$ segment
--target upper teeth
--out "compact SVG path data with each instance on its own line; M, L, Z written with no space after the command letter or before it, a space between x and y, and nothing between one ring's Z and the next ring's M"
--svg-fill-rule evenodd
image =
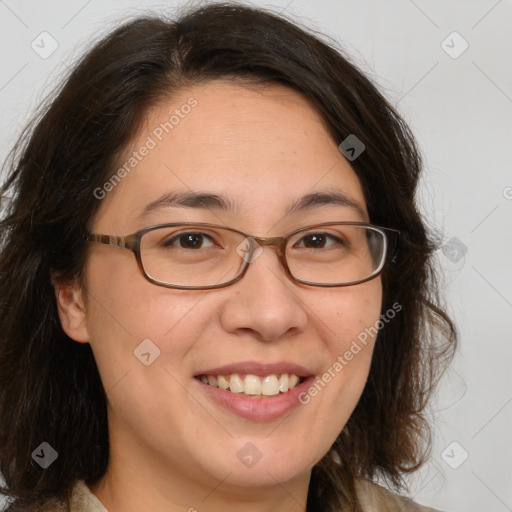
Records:
M212 376L214 375L201 375L200 379L203 383L226 390L237 393L244 393L248 395L258 395L271 396L293 389L299 383L300 377L294 374L285 374L279 376L275 374L269 375L262 377L250 374L243 376L237 374Z

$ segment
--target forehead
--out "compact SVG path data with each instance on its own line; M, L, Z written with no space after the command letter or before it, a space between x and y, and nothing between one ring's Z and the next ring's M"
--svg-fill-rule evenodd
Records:
M328 189L340 191L366 210L362 189L357 176L328 132L321 117L303 96L287 87L275 84L256 88L222 80L183 89L170 100L163 101L148 111L140 130L118 165L127 171L101 204L101 218L114 210L116 217L123 217L133 225L150 203L157 201L163 194L200 192L223 196L236 206L228 215L235 214L240 218L257 218L264 223L306 194Z

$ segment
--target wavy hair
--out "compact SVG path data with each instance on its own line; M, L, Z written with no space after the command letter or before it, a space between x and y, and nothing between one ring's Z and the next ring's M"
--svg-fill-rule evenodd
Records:
M339 47L297 23L269 10L231 3L216 3L185 8L176 19L150 13L122 24L98 41L75 65L20 137L5 164L6 176L0 193L11 198L1 218L0 275L0 470L6 482L0 489L10 499L10 510L33 510L51 498L67 499L77 478L91 485L105 474L109 455L106 398L90 345L73 342L61 329L51 278L56 273L63 279L80 279L86 256L85 233L100 204L93 192L112 176L123 151L133 139L149 108L189 86L225 78L249 84L283 84L301 93L321 115L331 137L338 144L353 133L365 144L365 152L351 163L362 185L371 222L402 231L399 253L383 273L383 312L398 302L404 309L379 332L367 383L354 412L330 450L312 469L306 510L334 511L347 506L360 511L355 484L357 478L383 479L397 491L405 488L404 474L416 470L428 456L430 440L425 408L439 379L453 355L457 338L454 324L440 304L433 255L439 244L426 228L414 199L423 163L410 129L373 83L355 66ZM44 440L58 451L59 461L42 471L30 454Z

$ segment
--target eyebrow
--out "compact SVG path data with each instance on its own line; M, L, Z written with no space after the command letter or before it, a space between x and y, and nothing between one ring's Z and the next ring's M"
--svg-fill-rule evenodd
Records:
M175 206L180 207L198 208L225 211L235 214L239 214L242 209L240 204L227 197L217 194L205 192L170 192L164 194L160 197L146 205L137 217L139 218L149 213L165 207ZM287 206L285 214L286 215L327 205L335 205L348 207L355 211L363 220L367 220L367 215L364 209L358 202L351 198L341 191L335 190L325 190L307 194L295 200Z

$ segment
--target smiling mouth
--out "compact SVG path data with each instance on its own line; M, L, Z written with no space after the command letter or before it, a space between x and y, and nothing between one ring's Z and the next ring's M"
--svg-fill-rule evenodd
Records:
M290 373L272 374L261 376L250 374L241 374L235 373L228 375L207 375L203 374L195 377L205 384L214 387L240 395L255 398L260 398L271 397L286 393L296 387L304 381L305 377Z

